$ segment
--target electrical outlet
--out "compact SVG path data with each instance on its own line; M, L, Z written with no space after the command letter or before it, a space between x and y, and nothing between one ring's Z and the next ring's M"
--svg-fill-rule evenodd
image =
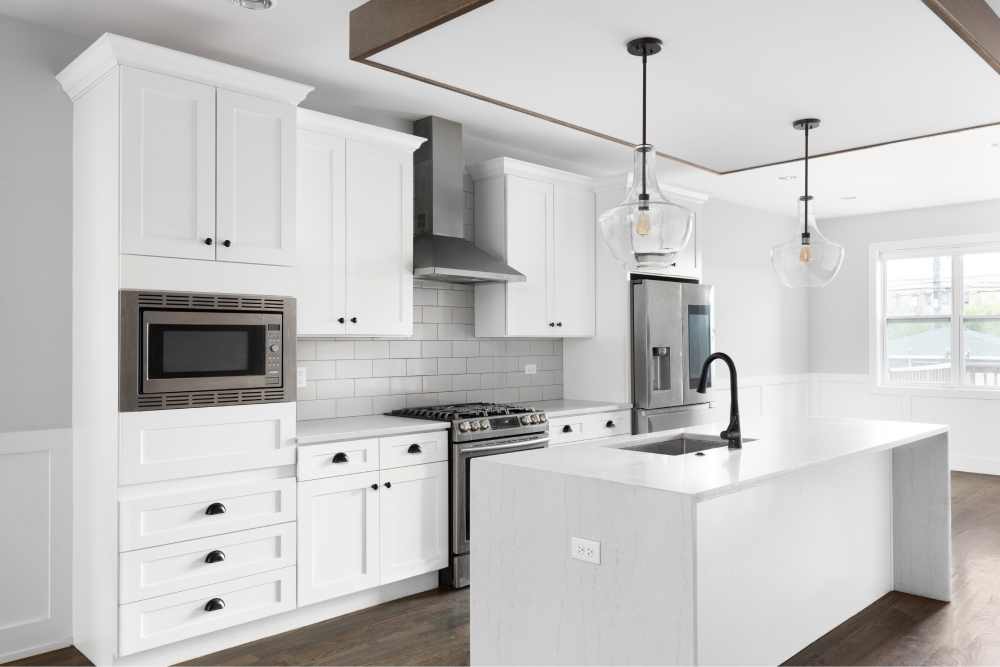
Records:
M297 388L305 388L307 385L307 367L297 367Z
M537 364L526 364L524 367L524 372L528 375L532 375L537 373Z
M599 565L601 562L601 542L577 537L572 537L570 547L570 556L574 559Z

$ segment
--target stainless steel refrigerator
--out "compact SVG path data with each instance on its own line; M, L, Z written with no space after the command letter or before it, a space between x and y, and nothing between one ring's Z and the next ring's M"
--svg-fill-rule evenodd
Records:
M633 432L643 433L693 425L709 421L709 404L712 392L701 394L697 392L702 366L708 355L715 350L713 288L707 285L653 278L633 277L632 282Z

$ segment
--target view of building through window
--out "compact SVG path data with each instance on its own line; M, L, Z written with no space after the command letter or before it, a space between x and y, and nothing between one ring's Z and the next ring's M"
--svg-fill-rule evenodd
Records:
M979 386L1000 386L1000 252L965 254L942 254L930 256L886 259L884 265L883 315L884 319L884 382L896 385L932 384L957 384ZM960 309L953 306L953 273L962 275ZM962 348L957 356L953 349L957 343Z

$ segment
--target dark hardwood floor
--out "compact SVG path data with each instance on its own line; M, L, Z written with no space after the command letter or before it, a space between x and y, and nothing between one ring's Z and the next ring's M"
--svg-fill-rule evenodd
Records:
M889 593L785 662L794 665L1000 665L1000 477L953 472L952 478L954 558L953 599L950 605L900 593ZM455 592L435 591L421 594L209 655L186 664L197 665L468 665L468 590ZM19 665L88 665L87 659L71 647L11 663Z

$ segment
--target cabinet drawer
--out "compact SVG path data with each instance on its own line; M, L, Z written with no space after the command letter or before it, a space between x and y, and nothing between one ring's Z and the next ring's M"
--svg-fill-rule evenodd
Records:
M295 567L281 569L124 605L119 608L119 652L123 656L237 625L294 609L296 605L295 590ZM209 602L222 607L210 611Z
M372 471L379 468L379 441L376 437L368 439L355 440L300 446L298 450L297 476L299 480L306 480Z
M379 439L381 469L387 469L405 466L448 460L448 440L447 431L438 431L397 436L385 437Z
M294 403L254 405L122 413L120 417L120 484L141 483L292 464L295 460L296 408Z
M119 601L123 604L291 566L296 565L296 523L287 523L123 553L120 557L120 586Z
M629 434L631 430L631 415L629 410L614 411L585 414L550 419L550 445L567 444L617 435Z
M181 493L130 498L119 502L119 523L120 549L124 551L199 538L268 525L295 521L295 478L285 478L244 484L201 488Z

